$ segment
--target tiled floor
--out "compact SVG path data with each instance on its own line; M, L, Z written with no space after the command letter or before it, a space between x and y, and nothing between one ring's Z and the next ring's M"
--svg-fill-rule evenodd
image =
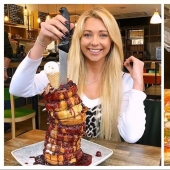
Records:
M30 119L22 122L20 122L16 123L16 134L17 136L21 134L31 130L32 128L32 120ZM45 111L46 112L41 112L40 125L40 129L43 130L47 130L47 120L46 122L47 118L47 112ZM11 139L12 138L11 135L11 130L4 133L4 142Z

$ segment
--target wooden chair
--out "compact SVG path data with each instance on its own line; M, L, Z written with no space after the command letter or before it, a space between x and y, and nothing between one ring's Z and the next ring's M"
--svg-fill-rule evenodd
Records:
M13 96L13 95L9 93L9 88L4 88L4 100L10 100L11 108L9 109L5 109L4 112L4 122L7 123L11 123L11 127L12 137L13 140L16 136L15 129L15 125L17 122L21 122L32 118L32 128L35 129L35 116L36 112L32 109L26 108L15 108L15 99L19 98L17 96Z

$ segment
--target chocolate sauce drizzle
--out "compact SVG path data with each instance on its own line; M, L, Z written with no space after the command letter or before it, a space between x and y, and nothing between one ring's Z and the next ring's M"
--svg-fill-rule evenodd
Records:
M68 163L67 165L67 162L63 163L67 166L87 166L91 164L92 160L92 156L88 154L84 153L83 154L83 155L80 160L75 163L71 164ZM33 158L35 159L35 163L34 161L33 165L38 165L36 164L42 165L53 166L55 166L48 163L44 160L44 156L43 154L41 155L35 156L37 157L32 156L29 158Z

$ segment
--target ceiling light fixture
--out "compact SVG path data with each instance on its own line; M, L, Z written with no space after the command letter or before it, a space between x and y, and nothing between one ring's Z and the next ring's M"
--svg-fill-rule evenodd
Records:
M4 21L9 21L9 17L8 16L4 16Z
M158 10L156 10L151 18L150 23L153 24L157 24L161 23L161 18L158 12Z

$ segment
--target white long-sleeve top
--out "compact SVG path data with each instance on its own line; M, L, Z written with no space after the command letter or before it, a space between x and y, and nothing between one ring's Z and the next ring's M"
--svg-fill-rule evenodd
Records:
M138 90L132 89L133 85L133 80L130 75L130 74L125 73L122 78L123 80L123 100L118 120L118 129L120 134L125 141L130 143L134 143L139 140L142 136L144 132L145 128L145 120L146 114L145 114L143 101L145 100L146 96L147 95L143 92ZM33 60L26 56L24 60L21 62L12 78L10 85L10 93L17 96L26 97L30 97L42 93L49 82L49 81L44 71L39 72L41 73L36 74L37 69L40 64L42 60L42 56L41 58L37 60ZM81 97L81 98L84 104L89 108L91 108L95 106L100 103L100 99L96 99L94 100L88 99L83 93Z

